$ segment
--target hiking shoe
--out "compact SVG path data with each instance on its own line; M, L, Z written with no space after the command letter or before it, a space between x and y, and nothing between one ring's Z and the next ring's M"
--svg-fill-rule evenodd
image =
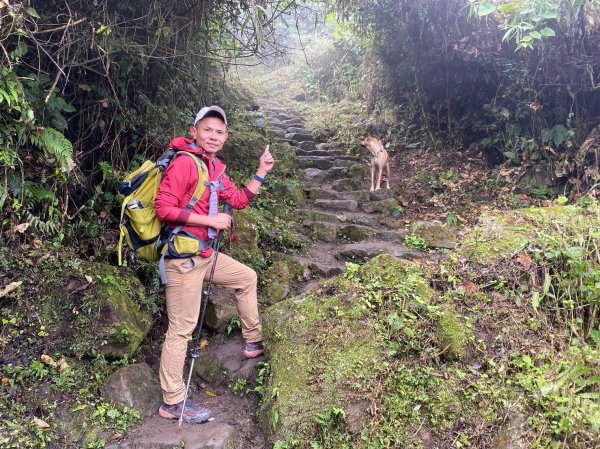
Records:
M258 357L264 353L264 348L261 340L260 342L247 343L243 351L244 356L248 358L254 358Z
M204 408L198 406L188 399L185 405L185 409L183 415L183 421L187 423L198 424L208 421L211 416L211 410ZM163 404L159 409L159 415L164 418L169 419L179 419L181 415L183 401L174 405Z

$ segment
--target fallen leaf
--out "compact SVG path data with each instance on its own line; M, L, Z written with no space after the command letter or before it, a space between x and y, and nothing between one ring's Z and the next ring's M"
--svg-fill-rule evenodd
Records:
M7 385L9 383L9 379L6 377L2 377L2 385Z
M526 270L529 270L533 264L533 260L532 259L527 252L522 252L517 256L517 260L522 267Z
M472 295L479 292L479 287L474 283L470 281L467 281L464 286L464 289L467 294Z
M17 281L19 282L13 282L0 291L0 298L4 297L5 296L18 289L22 285L22 281Z
M92 284L93 282L93 278L89 275L85 275L85 279L86 279L88 283Z
M39 249L42 245L42 240L38 239L34 239L33 244L33 246L37 249Z
M63 371L65 371L68 367L68 365L65 359L63 358L61 358L57 363L57 365L58 371L61 375Z
M205 391L205 395L209 397L217 397L218 395L217 393L211 390L207 389Z
M43 420L34 416L34 418L33 419L36 425L43 430L47 430L50 429L50 425Z
M16 226L16 231L20 233L24 233L28 228L29 227L29 223L23 223Z
M44 354L40 356L40 360L45 364L53 367L57 367L57 362L51 357L45 354Z
M119 440L124 436L121 434L116 433L111 435L110 435L108 439L110 441L115 441Z

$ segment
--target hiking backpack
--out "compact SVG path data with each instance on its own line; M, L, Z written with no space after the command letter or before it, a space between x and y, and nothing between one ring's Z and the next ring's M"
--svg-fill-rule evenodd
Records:
M122 265L123 240L141 257L149 261L157 261L168 252L171 257L184 257L196 254L208 245L191 234L181 230L181 226L174 229L164 226L155 214L155 201L163 175L168 166L178 157L184 155L192 158L198 167L198 182L189 204L185 208L191 211L204 192L208 178L208 171L206 166L200 158L191 153L184 151L177 151L170 148L155 162L148 160L143 163L141 167L128 175L119 187L119 195L122 201L121 214L120 235L118 247L118 264Z

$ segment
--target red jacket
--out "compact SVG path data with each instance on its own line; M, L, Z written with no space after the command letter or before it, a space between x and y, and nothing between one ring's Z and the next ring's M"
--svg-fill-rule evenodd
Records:
M185 156L176 158L169 166L163 176L155 202L155 208L158 218L164 223L175 225L184 225L188 222L191 212L206 216L209 214L209 205L210 189L207 187L198 202L191 211L184 210L189 203L196 187L198 180L198 170L194 161L190 158ZM221 186L218 190L219 201L228 201L234 209L243 209L247 207L255 195L246 188L241 190L236 187L226 174L226 166L217 157L210 161L204 156L204 150L196 146L192 140L180 137L174 139L169 146L179 151L186 151L202 157L208 169L209 181L216 181L221 180ZM185 230L192 233L203 240L209 240L207 227L201 226L183 226ZM203 251L200 255L204 257L209 257L213 254L210 248Z

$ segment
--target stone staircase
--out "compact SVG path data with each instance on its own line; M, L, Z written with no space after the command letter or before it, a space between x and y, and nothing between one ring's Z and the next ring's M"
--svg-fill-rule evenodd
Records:
M386 252L401 258L422 258L425 254L408 249L404 243L407 232L404 228L405 223L395 218L401 210L389 190L369 191L370 168L366 157L350 155L335 149L329 143L317 143L303 124L303 119L295 111L276 107L266 108L262 120L276 144L288 143L294 148L301 171L306 203L295 211L300 224L297 231L309 237L311 242L294 259L313 275L297 291L304 291L310 288L318 278L334 276L345 271L345 262L362 262L382 252Z

